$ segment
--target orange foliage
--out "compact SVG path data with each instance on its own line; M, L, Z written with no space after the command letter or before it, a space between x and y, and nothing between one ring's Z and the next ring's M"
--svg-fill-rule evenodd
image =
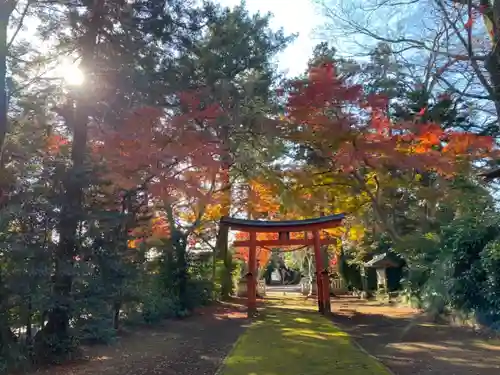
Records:
M118 206L121 201L120 192L132 190L140 186L147 186L148 202L153 203L170 204L175 216L185 221L202 215L202 209L213 203L212 188L214 179L221 167L221 145L213 128L217 125L215 120L221 114L218 106L203 106L198 98L201 93L195 92L178 95L185 113L170 115L160 108L145 107L136 109L123 115L117 127L107 126L91 127L89 131L91 140L90 145L95 162L103 164L105 172L102 177L113 184L106 191L109 206ZM150 223L147 236L151 235L155 237L168 235L166 224L157 220Z
M111 182L111 186L106 187L104 202L109 208L121 210L123 191L132 191L139 187L146 188L147 199L143 209L150 210L156 205L163 208L168 205L175 219L181 221L188 226L207 216L217 215L217 208L213 186L217 175L221 168L221 144L216 136L217 119L222 112L217 105L207 106L198 99L203 93L198 91L180 94L179 98L183 112L173 115L160 108L147 107L134 109L122 115L116 126L106 124L89 128L89 144L95 162L102 164L104 172L102 178ZM132 239L129 243L129 247L136 247L140 242L166 238L170 235L170 228L162 212L145 225L134 229L130 234Z
M128 241L128 246L131 248L137 248L140 243L146 242L157 239L165 239L169 237L170 233L170 228L168 223L165 217L159 216L151 219L147 226L140 227L132 229L129 234L133 239Z
M361 85L349 85L337 78L330 67L314 69L307 82L298 81L293 84L295 90L288 96L286 124L292 128L288 136L292 142L314 148L318 154L331 161L330 168L349 174L367 168L373 170L390 167L401 169L433 170L446 176L455 173L457 166L464 160L473 160L492 156L494 145L492 137L479 136L471 133L444 130L437 124L423 124L412 121L395 123L384 115L388 99L381 95L365 95Z
M157 108L141 108L128 113L123 119L118 129L104 131L100 128L92 128L91 146L94 151L94 157L101 159L107 166L107 178L122 189L131 189L148 180L151 188L150 193L158 195L169 195L173 191L181 191L186 194L197 194L200 183L200 177L212 174L220 168L218 160L220 144L209 129L219 111L218 107L199 108L199 102L194 94L182 94L181 99L189 111L183 115L169 116L162 110ZM199 129L202 122L205 126L204 130Z
M48 137L47 136L46 143L47 153L50 155L54 155L58 154L61 150L61 147L68 145L69 141L64 137L60 135L54 134Z
M265 267L267 264L271 256L271 251L268 249L261 248L257 248L256 254L258 267ZM235 253L234 258L242 260L248 263L249 253L248 249L244 248L238 248Z
M252 216L263 214L267 216L272 216L278 212L280 208L280 201L277 199L278 193L267 183L254 179L249 182L249 188L247 206L248 213Z

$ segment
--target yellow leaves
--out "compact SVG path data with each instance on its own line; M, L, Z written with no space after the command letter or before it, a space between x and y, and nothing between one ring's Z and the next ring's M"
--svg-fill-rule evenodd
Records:
M347 232L347 236L348 240L355 242L358 242L364 237L365 233L365 228L363 225L359 224L351 224Z
M332 228L326 229L323 231L329 235L329 236L334 237L338 237L338 238L342 237L345 232L345 228L343 227L335 227L337 228Z
M183 221L190 223L194 222L195 221L197 216L195 212L194 211L190 211L188 212L180 212L179 214L179 218Z
M134 240L129 240L127 244L128 244L128 248L134 249L138 248L140 243L143 242L142 239L132 239Z
M210 221L218 221L223 215L223 208L222 204L218 203L213 203L215 204L210 204L206 207L204 216L205 220Z
M279 211L281 206L280 202L277 198L277 194L271 186L267 183L263 181L255 180L251 180L248 184L249 188L249 192L247 205L248 209L251 214L266 213L267 215L275 213Z
M338 245L340 245L343 238L349 241L354 242L358 242L362 240L365 234L365 228L363 224L359 223L350 223L346 226L343 226L335 228L328 229L324 231L328 236L332 237L336 237L338 240Z
M192 207L185 207L182 211L178 213L179 218L188 223L194 223L198 219L202 222L218 222L224 214L223 205L219 202L213 199L208 203L204 202L195 202ZM197 203L198 203L199 207L197 207Z

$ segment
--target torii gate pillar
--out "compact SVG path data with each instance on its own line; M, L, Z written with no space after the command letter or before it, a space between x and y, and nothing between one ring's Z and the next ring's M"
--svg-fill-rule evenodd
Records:
M319 231L315 230L313 233L313 245L315 257L316 269L316 277L318 301L318 309L320 313L327 314L331 312L330 291L330 285L329 274L328 270L325 265L325 259L323 259L323 255L321 249L321 241Z
M256 289L257 279L257 259L256 252L257 248L256 233L251 231L250 236L249 256L248 263L247 286L248 310L248 314L251 315L255 314L257 310L256 301L257 287Z

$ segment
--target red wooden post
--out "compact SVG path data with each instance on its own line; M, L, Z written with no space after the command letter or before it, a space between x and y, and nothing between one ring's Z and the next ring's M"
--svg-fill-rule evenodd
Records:
M323 295L323 313L328 315L331 311L330 294L330 281L328 271L329 270L325 268L322 272L322 281L323 291L322 289Z
M321 273L322 267L322 258L320 246L320 235L318 230L313 230L314 249L316 269L317 294L318 304L318 311L323 314L324 308L324 304L322 275Z
M250 237L249 256L248 265L247 288L247 294L248 314L250 315L256 312L256 259L257 261L256 252L256 232L250 232Z

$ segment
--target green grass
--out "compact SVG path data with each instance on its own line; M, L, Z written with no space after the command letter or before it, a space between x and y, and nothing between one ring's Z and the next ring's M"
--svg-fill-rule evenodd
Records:
M218 375L325 375L329 374L342 375L388 375L387 370L378 362L355 347L351 342L347 334L341 331L325 318L315 313L270 308L265 310L265 317L253 323L245 333L241 336L232 352L226 359Z

